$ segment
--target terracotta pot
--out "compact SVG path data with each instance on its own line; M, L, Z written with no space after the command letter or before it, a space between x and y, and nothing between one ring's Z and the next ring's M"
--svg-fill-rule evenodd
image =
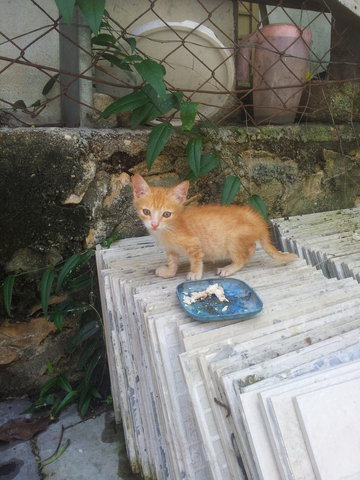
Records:
M293 25L281 24L274 24L266 26L249 36L240 46L238 53L237 78L239 83L243 83L249 80L249 66L252 62L254 120L258 124L274 123L278 124L293 123L300 100L308 66L309 49L312 39L310 30ZM251 63L250 56L253 47L254 49Z

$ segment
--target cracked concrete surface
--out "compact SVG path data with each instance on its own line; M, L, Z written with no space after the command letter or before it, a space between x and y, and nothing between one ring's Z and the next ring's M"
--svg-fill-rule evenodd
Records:
M81 419L74 405L61 414L58 420L50 424L44 431L27 441L0 442L0 479L6 480L80 480L91 478L98 480L135 480L140 478L131 473L126 453L122 429L115 425L112 411L103 412L98 415L85 420ZM32 403L26 398L5 401L0 403L0 425L4 424L9 420L21 417L30 418L22 413ZM52 459L51 463L46 464L46 459ZM55 457L56 452L64 452L59 454Z

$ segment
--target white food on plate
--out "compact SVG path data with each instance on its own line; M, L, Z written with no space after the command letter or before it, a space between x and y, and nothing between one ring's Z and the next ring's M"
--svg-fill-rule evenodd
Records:
M184 302L186 305L190 305L198 300L202 300L210 296L215 295L220 302L229 302L225 295L223 287L216 283L211 285L205 290L197 292L191 292L190 295L184 295Z

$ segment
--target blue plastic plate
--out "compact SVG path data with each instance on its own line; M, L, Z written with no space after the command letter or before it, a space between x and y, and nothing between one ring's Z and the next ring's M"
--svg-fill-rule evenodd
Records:
M263 304L259 297L251 287L244 282L233 278L215 278L211 279L206 279L195 281L187 281L182 283L177 286L177 294L180 304L187 314L191 316L194 320L205 322L218 321L233 319L247 319L257 314L262 310ZM223 287L225 295L229 302L222 302L214 295L196 301L189 305L184 300L191 295L191 292L197 292L205 290L212 284L217 284Z

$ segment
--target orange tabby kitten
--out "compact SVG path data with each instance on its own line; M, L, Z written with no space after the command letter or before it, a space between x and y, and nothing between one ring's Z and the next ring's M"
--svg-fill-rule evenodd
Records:
M171 188L149 186L141 176L137 174L132 177L134 203L137 213L147 229L165 248L167 252L167 265L159 267L156 271L157 275L164 278L174 277L176 273L179 261L179 254L183 251L190 259L190 271L186 278L190 280L202 279L203 270L203 259L217 260L226 258L230 258L232 263L222 268L218 269L217 273L223 277L231 275L240 270L255 251L255 242L259 241L267 253L273 258L285 264L298 258L293 254L279 252L272 244L268 225L258 213L249 205L243 206L234 205L226 206L214 204L184 207L184 203L188 192L189 182L185 181Z

